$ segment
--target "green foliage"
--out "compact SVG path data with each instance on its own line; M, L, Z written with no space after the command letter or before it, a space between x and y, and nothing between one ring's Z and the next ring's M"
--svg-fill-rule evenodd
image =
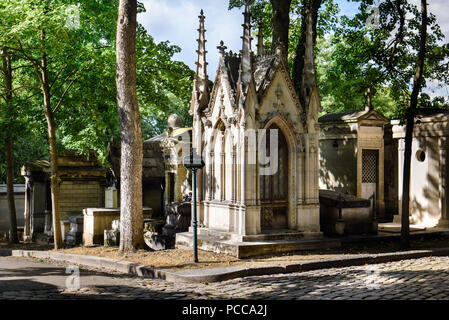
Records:
M380 15L380 23L379 28L374 28L366 24L368 17L371 13L368 7L373 2L368 0L361 0L358 14L352 18L344 16L331 41L333 49L329 58L333 63L326 71L326 77L331 80L328 89L344 104L353 102L353 94L360 94L369 87L378 89L377 97L383 93L387 93L386 97L392 109L385 113L390 116L403 117L403 112L409 105L411 86L411 81L414 77L420 38L419 31L421 24L421 13L415 5L399 0L382 2L379 7ZM447 84L449 79L447 71L447 60L449 56L448 44L441 44L444 37L434 15L430 13L428 17L427 52L425 63L423 88L433 81ZM442 97L436 97L432 100L428 95L421 94L419 106L423 107L447 105L447 101ZM381 102L374 100L375 107L384 107L377 104ZM401 12L397 8L397 3L401 4ZM347 99L343 97L347 92Z
M373 4L373 0L351 0L360 3L359 10L355 17L339 16L339 6L331 0L321 3L317 26L317 42L315 48L316 68L323 112L338 112L360 110L366 106L365 92L369 88L375 89L376 93L373 100L373 105L388 117L402 117L403 111L408 104L410 92L410 81L414 76L419 42L420 12L416 6L401 0L382 1L379 8L380 14L380 28L369 27L366 22L371 13L368 7ZM424 86L437 83L441 86L447 85L449 81L448 66L449 44L442 44L444 37L434 15L429 14L429 22ZM293 0L290 9L290 21L288 58L289 68L292 73L292 63L295 58L297 44L301 41L301 11L306 0ZM255 0L251 3L252 23L256 24L260 19L264 22L263 30L265 46L271 47L271 24L272 8L269 0ZM421 93L420 102L421 107L448 107L447 97L432 97ZM404 13L403 35L398 35L401 19L397 6L399 2ZM229 8L240 7L245 3L241 0L229 0Z
M173 55L181 50L178 46L171 45L166 41L155 44L153 39L140 24L137 31L137 90L140 108L142 116L142 128L144 140L161 133L166 127L168 116L173 113L177 113L183 121L183 126L190 126L192 122L191 116L188 114L189 104L193 82L194 73L187 65L182 62L172 60Z
M14 54L14 67L24 66L13 71L14 88L25 87L14 92L14 115L6 114L0 98L0 124L4 126L9 125L14 133L15 145L15 169L17 174L25 161L48 158L47 129L44 113L42 93L39 80L29 60L40 63L43 52L47 55L48 67L48 76L52 84L51 91L52 96L51 101L53 109L61 99L56 115L58 149L74 149L86 153L90 150L96 150L100 159L105 164L108 141L114 136L119 138L119 128L116 98L115 69L115 44L118 0L102 0L80 1L62 0L12 0L0 2L0 48L7 45ZM159 133L165 128L168 114L176 112L183 118L185 125L191 125L191 118L188 113L193 73L184 63L173 60L173 55L180 51L179 47L171 45L167 42L156 43L142 26L138 26L137 39L137 80L139 104L141 109L144 139ZM4 176L4 155L0 153L0 182ZM5 138L0 131L0 148ZM139 12L145 11L143 4L139 2ZM70 88L65 92L72 80L74 81ZM0 86L4 79L0 78Z

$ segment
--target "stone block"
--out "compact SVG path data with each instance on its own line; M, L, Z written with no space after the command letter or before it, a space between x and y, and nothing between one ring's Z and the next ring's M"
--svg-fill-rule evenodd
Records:
M83 244L86 246L91 246L97 244L104 244L104 230L112 230L112 221L120 219L120 209L96 208L88 208L83 210L84 219L83 236ZM148 207L143 207L143 215L144 219L149 219L152 215L152 209Z
M319 190L320 198L320 226L325 235L331 235L335 234L339 235L348 234L366 234L371 233L373 225L372 226L371 204L370 200L329 190ZM340 220L339 213L341 209L341 220L344 221L344 227ZM345 233L341 233L343 229Z

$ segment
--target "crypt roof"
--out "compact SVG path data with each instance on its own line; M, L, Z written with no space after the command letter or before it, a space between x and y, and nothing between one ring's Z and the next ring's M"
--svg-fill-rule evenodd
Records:
M261 98L274 78L274 76L279 67L281 60L280 56L275 53L266 53L262 55L252 55L252 73L256 91L258 97ZM216 82L213 90L211 102L213 101L215 96L216 90L218 90L217 81L219 75L224 75L224 79L231 89L231 100L236 101L238 93L239 70L241 62L241 56L231 52L225 54L223 58L223 63L219 65Z
M356 111L345 112L337 113L329 113L322 116L318 119L319 123L338 122L351 122L356 121L361 119L365 119L382 120L387 121L389 120L379 112L373 109L369 109L365 108L367 109Z

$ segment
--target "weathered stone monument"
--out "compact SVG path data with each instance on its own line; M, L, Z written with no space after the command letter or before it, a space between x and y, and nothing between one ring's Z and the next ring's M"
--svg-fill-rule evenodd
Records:
M58 169L60 181L60 198L61 224L64 230L63 238L65 239L70 228L68 220L73 217L82 215L82 209L89 207L104 207L104 192L106 184L106 171L97 160L93 151L88 156L82 155L75 151L66 150L63 155L58 156ZM49 162L44 160L39 160L25 163L21 172L25 179L25 199L24 214L25 220L24 237L28 239L34 238L38 234L45 234L51 237L51 204L50 175ZM78 224L82 225L82 221Z
M375 211L373 215L372 202L368 199L359 198L353 195L343 194L344 193L328 190L320 190L320 219L321 229L325 235L336 235L341 236L351 234L377 234L378 224Z
M213 88L209 93L205 43L205 16L201 11L198 44L197 68L193 89L190 111L193 117L193 146L204 159L205 167L198 172L197 186L199 221L199 248L220 251L223 247L220 242L231 239L238 242L262 239L264 235L272 234L302 237L321 237L319 217L318 180L318 112L320 105L317 86L313 87L307 106L301 104L287 69L284 51L280 45L275 52L264 52L260 45L256 55L251 48L251 31L249 5L245 7L241 52L237 54L227 50L222 41L219 46L220 60ZM176 237L178 246L191 246L191 233L178 233ZM278 250L291 250L288 244Z
M319 118L320 130L319 148L320 154L320 189L331 190L367 199L374 195L378 220L383 220L385 216L385 199L384 195L385 183L385 177L384 166L385 162L384 126L390 121L372 107L371 97L365 110L350 112L326 114Z
M415 118L412 145L410 186L410 223L420 227L449 227L449 197L447 189L449 179L447 166L449 147L449 111L444 109L420 109L419 113ZM402 197L402 188L406 126L401 124L397 119L392 121L393 138L397 141L398 149L398 180L399 214L394 217L394 222L401 223Z
M111 230L113 221L120 219L120 208L113 209L105 208L84 208L83 211L84 220L83 221L83 238L82 236L83 245L90 246L104 243L105 230ZM143 207L143 215L144 219L152 218L152 209L148 207ZM144 227L142 224L142 228Z
M7 197L7 190L6 185L0 184L0 237L4 234L9 232L10 227L9 212ZM14 184L14 198L16 210L17 224L18 228L22 229L24 225L24 207L25 189L25 185L21 184Z

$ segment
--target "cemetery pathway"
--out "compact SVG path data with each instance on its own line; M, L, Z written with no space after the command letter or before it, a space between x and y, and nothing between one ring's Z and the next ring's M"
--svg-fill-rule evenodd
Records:
M263 276L256 276L216 283L204 284L194 284L172 283L161 280L144 279L94 271L80 270L80 289L72 292L66 287L76 285L76 281L72 282L74 276L67 274L65 265L15 257L0 257L0 299L174 299L375 299L449 299L449 257L432 257L373 265L319 270L298 273Z

